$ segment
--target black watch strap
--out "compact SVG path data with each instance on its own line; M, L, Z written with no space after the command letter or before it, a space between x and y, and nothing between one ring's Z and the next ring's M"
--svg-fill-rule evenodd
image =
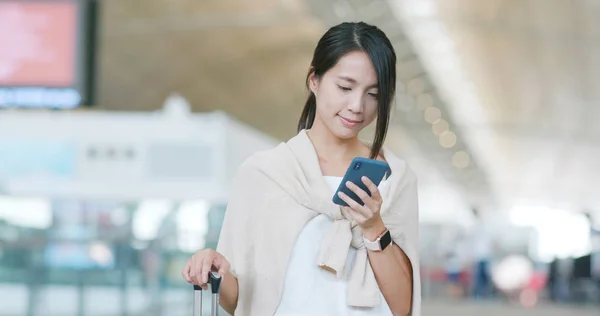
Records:
M380 244L381 250L383 250L388 246L390 245L392 241L391 234L389 230L387 230L380 238L379 242Z

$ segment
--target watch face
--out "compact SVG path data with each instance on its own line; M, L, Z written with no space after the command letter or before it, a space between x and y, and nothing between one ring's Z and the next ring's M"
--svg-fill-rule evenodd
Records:
M383 250L392 242L391 235L390 231L389 230L380 238L380 243L382 251Z

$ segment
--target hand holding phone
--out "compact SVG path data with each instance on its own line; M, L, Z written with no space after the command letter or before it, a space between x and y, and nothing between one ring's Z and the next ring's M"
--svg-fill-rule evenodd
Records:
M339 197L337 193L342 192L349 197L361 205L365 203L351 190L346 186L346 182L350 181L366 192L371 197L371 192L361 179L364 175L368 178L378 187L383 179L391 175L391 170L389 166L386 162L377 160L359 157L355 157L349 167L334 195L332 200L336 205L347 206L349 205Z

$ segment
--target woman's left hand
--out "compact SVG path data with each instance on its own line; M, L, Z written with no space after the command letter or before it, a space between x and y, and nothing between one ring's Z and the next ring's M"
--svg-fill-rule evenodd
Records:
M367 177L362 177L362 181L371 192L371 196L366 192L352 182L347 182L346 186L353 192L363 201L364 205L361 205L345 194L341 192L338 194L340 198L348 204L348 207L343 207L343 210L349 214L351 218L355 220L366 236L368 232L372 231L378 234L385 229L380 213L381 208L383 201L377 186Z

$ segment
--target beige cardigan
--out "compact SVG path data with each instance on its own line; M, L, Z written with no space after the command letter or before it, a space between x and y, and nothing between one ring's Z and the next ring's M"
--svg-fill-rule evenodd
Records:
M331 202L333 194L323 178L317 156L311 141L304 130L296 136L273 149L254 154L241 165L235 178L220 236L217 250L227 258L238 280L239 288L238 304L235 315L244 316L248 315L257 316L272 315L276 312L282 292L285 275L295 271L287 271L288 261L297 236L309 220L319 214L325 214L335 221L320 245L319 261L314 264L336 272L340 278L344 273L346 258L350 246L357 248L355 262L349 277L347 299L350 306L370 307L380 304L378 287L363 244L359 226L345 218L339 208ZM418 251L418 209L416 176L403 161L384 148L383 153L393 172L388 181L392 182L381 193L384 201L381 212L384 223L390 231L394 242L401 247L411 261L413 272L413 292L412 315L420 316L421 293Z

